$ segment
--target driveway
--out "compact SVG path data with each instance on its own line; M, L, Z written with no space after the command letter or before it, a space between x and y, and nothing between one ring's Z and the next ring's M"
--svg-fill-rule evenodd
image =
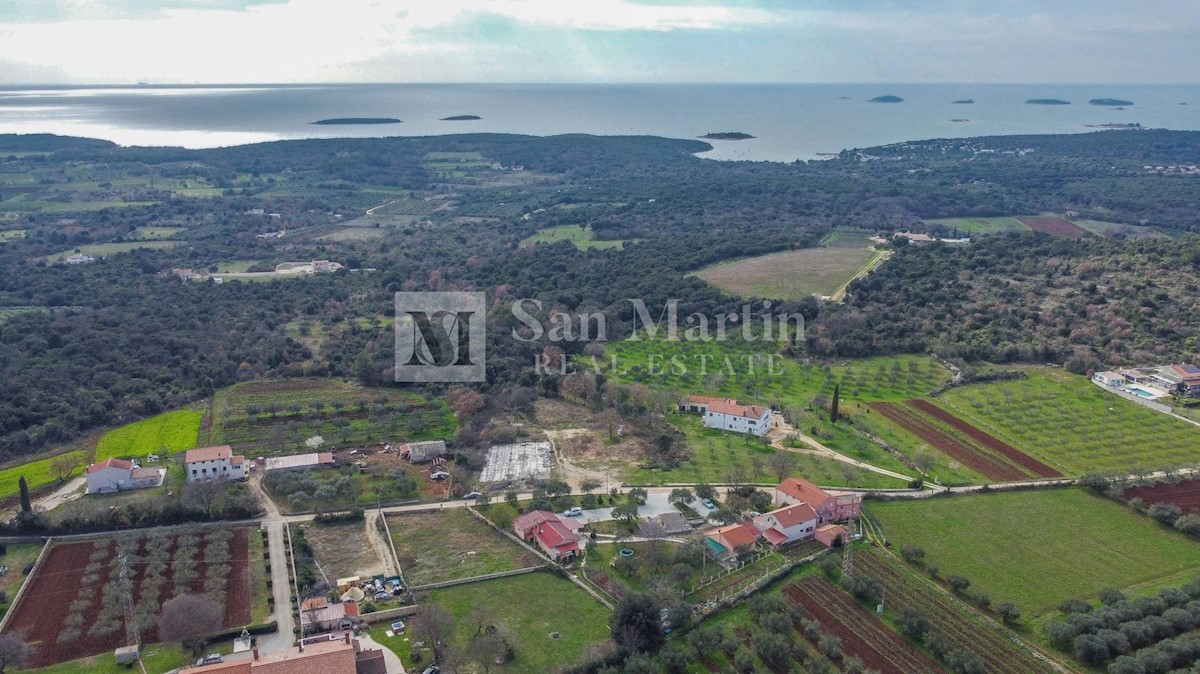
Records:
M676 513L680 512L669 501L669 492L650 492L647 497L646 503L638 508L638 518L647 518L669 513ZM584 510L580 519L586 523L609 521L613 520L612 512L613 508L599 508L595 509Z

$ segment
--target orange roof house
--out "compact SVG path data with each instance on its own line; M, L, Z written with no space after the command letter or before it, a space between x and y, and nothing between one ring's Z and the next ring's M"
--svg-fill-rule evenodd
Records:
M706 535L705 542L717 557L723 561L730 561L736 557L739 548L750 547L754 546L761 535L760 531L754 524L748 522L719 528Z
M811 482L798 478L788 478L775 487L775 505L789 505L807 502L816 512L820 523L853 519L858 518L861 508L862 498L861 494L851 493L833 493L827 492Z

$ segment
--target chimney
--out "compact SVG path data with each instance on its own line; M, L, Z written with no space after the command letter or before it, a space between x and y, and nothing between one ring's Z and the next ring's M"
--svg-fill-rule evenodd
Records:
M347 632L344 632L343 639L344 644L350 644L350 634L347 630Z
M252 650L252 654L253 660L257 661L259 658L259 650L257 646L255 646Z

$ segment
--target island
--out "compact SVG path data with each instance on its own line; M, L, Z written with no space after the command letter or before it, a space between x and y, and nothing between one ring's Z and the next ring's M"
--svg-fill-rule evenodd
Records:
M1113 98L1098 98L1089 100L1089 104L1100 106L1129 106L1135 104L1131 101Z
M952 122L960 123L964 122L968 122L971 120L964 118L955 118L950 120Z
M961 100L957 100L953 101L953 104L973 104L976 102L972 99L959 99Z
M1068 105L1072 103L1066 100L1050 98L1045 99L1030 99L1026 101L1026 104L1041 105Z
M457 115L444 118L439 121L468 121L481 120L482 118L477 115Z
M898 96L890 95L876 97L868 100L868 102L879 103L899 103L904 101L904 99Z
M391 118L330 118L316 121L311 123L317 125L359 125L390 124L401 123L402 120Z
M709 133L699 137L703 139L716 140L742 140L755 138L754 136L741 132L716 132L714 133Z
M1142 124L1134 122L1135 123L1115 123L1093 124L1085 125L1089 128L1116 129L1138 129L1142 128Z

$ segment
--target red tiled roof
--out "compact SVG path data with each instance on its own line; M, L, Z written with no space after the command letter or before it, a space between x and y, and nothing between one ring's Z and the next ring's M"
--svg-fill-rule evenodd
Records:
M718 400L709 404L707 409L710 412L730 415L738 417L743 417L757 420L762 418L768 408L758 406L748 405L743 405L731 400Z
M1183 363L1171 366L1180 376L1200 376L1200 368L1190 363Z
M253 663L251 670L254 674L356 674L354 647L339 640L311 644L304 647L305 651L301 654L288 651L281 657L272 655Z
M549 521L558 521L558 517L554 512L538 510L540 511L532 511L517 518L514 522L514 526L518 529L524 531Z
M318 454L317 460L319 464L330 464L334 463L334 458L332 452L322 452Z
M804 522L815 520L817 519L817 514L813 508L806 503L799 503L775 510L766 514L773 515L783 528L788 528Z
M221 445L212 447L200 448L188 450L186 454L186 462L190 463L206 461L212 461L230 458L232 454L230 445Z
M761 533L751 523L743 523L741 524L731 525L718 529L713 532L714 537L719 536L725 540L732 549L744 545L753 545Z
M542 524L537 534L539 540L548 547L561 549L565 550L570 549L577 549L577 539L573 533L564 525L555 519L554 521L548 521Z
M778 485L777 489L782 492L809 504L821 504L830 498L830 495L811 482L797 478L788 478Z
M774 529L767 529L762 532L763 537L767 539L767 541L773 545L780 545L788 541L787 536L780 532Z
M353 602L343 602L345 615L348 617L358 617L359 613L357 604Z
M817 527L816 531L824 532L835 531L841 533L845 533L845 529L841 525L830 523L828 523Z
M240 455L230 456L230 465L239 465L243 464L245 457Z
M736 402L733 400L728 398L711 396L689 395L686 401L693 403L707 405L716 402Z
M117 468L123 470L132 470L132 461L115 458L109 458L103 462L95 463L88 466L86 470L87 474L106 468Z

